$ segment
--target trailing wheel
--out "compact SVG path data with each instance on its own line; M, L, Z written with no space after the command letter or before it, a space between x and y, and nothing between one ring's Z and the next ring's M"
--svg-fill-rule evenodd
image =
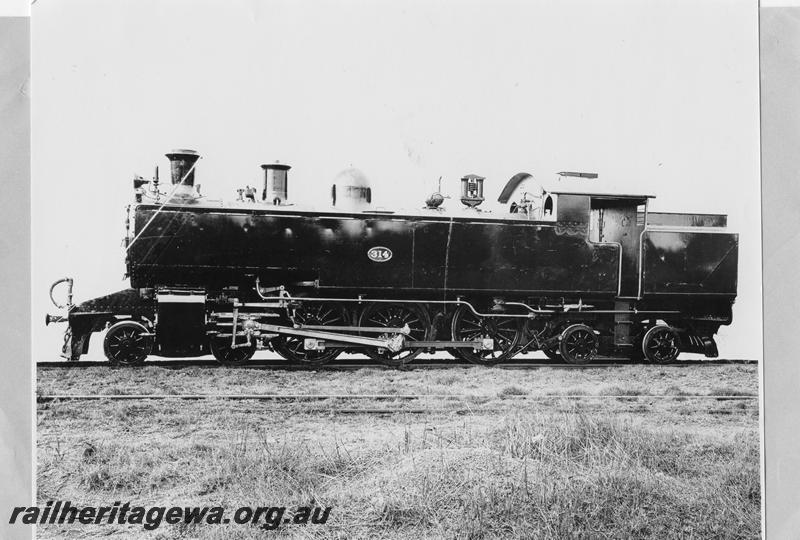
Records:
M210 350L215 359L221 364L228 366L234 366L243 364L252 358L256 350L256 345L252 342L249 346L245 343L237 343L237 347L233 347L232 336L215 336L210 339Z
M108 329L104 341L104 354L113 365L141 365L152 350L154 340L149 330L142 324L136 321L128 320L115 323Z
M522 326L518 319L505 317L481 317L476 315L467 306L461 306L455 313L451 324L451 328L453 341L474 341L488 339L493 340L493 349L489 349L457 348L459 356L472 363L483 365L493 365L504 361L513 356L522 337Z
M278 354L288 361L316 366L325 364L333 360L341 354L342 349L326 347L322 350L309 350L305 348L305 338L297 336L282 335L272 340L272 346ZM307 302L295 310L293 322L298 325L319 326L348 326L346 312L343 306L333 303L325 303Z
M649 329L645 334L642 340L642 351L646 359L651 362L660 364L672 362L676 360L680 352L680 338L676 330L671 327L664 325L658 325Z
M562 333L560 339L559 351L564 361L571 364L585 364L591 362L597 353L599 341L592 328L583 324L574 324L567 327Z
M371 304L362 312L358 326L367 327L402 328L407 324L410 330L409 334L404 336L405 341L425 341L430 334L431 323L426 309L418 304L386 303L376 303ZM399 366L407 364L421 354L422 348L406 348L394 353L386 349L380 350L373 348L363 350L367 356L388 366ZM379 334L370 332L362 334L368 337L383 339L391 337L391 333Z

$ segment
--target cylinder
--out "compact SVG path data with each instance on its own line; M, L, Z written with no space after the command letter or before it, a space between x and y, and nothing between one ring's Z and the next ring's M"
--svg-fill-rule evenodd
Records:
M170 160L171 172L171 181L173 185L180 184L187 186L194 186L194 170L193 166L200 157L199 153L193 150L185 149L176 149L165 155Z
M264 187L262 193L262 200L275 205L286 204L288 197L288 171L291 167L289 165L276 162L271 164L264 164L260 166L264 171Z

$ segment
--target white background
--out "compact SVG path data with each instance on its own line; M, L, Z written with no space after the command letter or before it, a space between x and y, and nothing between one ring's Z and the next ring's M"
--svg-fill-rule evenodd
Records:
M524 170L545 181L561 170L594 171L602 177L586 189L656 194L652 211L729 213L729 227L740 233L739 293L732 326L721 331L719 342L722 357L761 358L761 283L759 186L757 6L755 2L434 2L126 2L38 2L33 6L33 302L34 358L41 360L57 358L63 326L43 328L44 312L54 311L46 295L50 282L66 275L76 278L76 301L123 289L123 221L134 172L149 176L157 163L167 179L166 151L183 146L202 152L195 178L209 197L234 198L236 187L261 183L260 164L278 159L290 165L290 196L294 201L324 205L333 176L350 165L363 169L372 181L375 204L391 208L420 206L442 175L444 191L457 194L458 177L470 172L486 176L487 199L495 199L509 177Z

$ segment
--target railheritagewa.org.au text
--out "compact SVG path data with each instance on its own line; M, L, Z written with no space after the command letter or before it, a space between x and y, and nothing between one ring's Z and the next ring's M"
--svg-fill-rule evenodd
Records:
M140 525L146 530L155 530L163 524L176 525L180 524L193 525L249 524L267 530L272 530L282 526L299 525L324 525L330 516L332 507L244 506L231 510L218 506L139 506L126 502L117 501L108 506L73 506L70 501L48 501L44 506L18 507L13 508L9 520L9 524L46 525L60 524L107 525Z

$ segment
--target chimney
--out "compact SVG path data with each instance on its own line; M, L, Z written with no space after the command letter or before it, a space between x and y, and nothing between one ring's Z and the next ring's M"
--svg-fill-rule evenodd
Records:
M185 149L177 149L165 155L170 160L171 170L171 180L173 185L182 183L183 185L193 187L194 185L194 171L193 166L200 157L199 153L193 150Z

